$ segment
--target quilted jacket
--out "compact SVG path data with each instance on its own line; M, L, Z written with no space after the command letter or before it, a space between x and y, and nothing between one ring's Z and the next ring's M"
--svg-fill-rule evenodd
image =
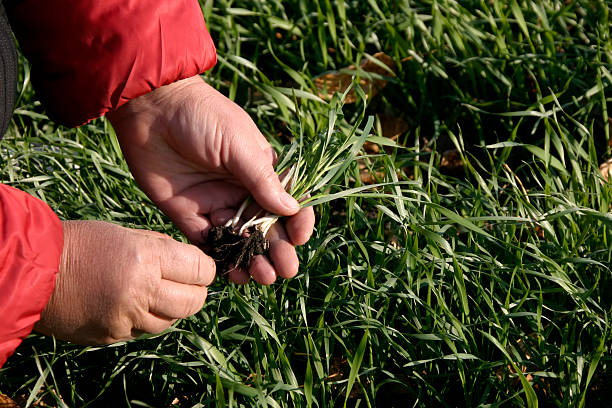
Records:
M12 28L23 52L32 65L32 82L50 117L66 126L78 126L119 107L128 101L164 85L202 73L216 64L216 50L207 29L197 0L19 0L5 3ZM63 243L62 227L58 218L45 203L16 189L0 184L0 367L30 332L50 298L58 271Z

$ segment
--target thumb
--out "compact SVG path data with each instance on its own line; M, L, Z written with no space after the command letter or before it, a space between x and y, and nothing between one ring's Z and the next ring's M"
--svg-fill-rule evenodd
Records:
M228 169L242 184L253 196L258 204L266 210L272 213L283 216L288 216L296 214L300 208L299 203L289 194L284 189L281 184L278 176L275 172L273 166L273 155L261 148L256 142L252 140L247 144L243 139L240 143L235 143L235 148L232 156L226 165Z

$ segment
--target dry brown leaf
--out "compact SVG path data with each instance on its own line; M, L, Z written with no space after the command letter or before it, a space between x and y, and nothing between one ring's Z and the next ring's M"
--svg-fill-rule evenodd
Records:
M338 71L332 71L315 78L314 83L322 99L331 99L336 92L344 93L352 82L353 73L346 73ZM391 57L382 52L375 53L373 57L377 59L390 68L393 74L383 67L368 59L363 60L360 65L360 69L369 73L385 76L393 75L396 71L396 67ZM375 96L378 92L386 86L388 81L381 79L362 78L359 83L365 93L371 97ZM356 102L355 93L351 90L347 95L344 102L348 104ZM351 65L345 69L352 71L356 69L355 65Z
M452 150L447 150L442 153L442 158L440 163L440 167L450 169L455 169L463 166L463 164L460 153L457 149L450 149Z
M364 151L371 154L375 154L380 152L380 149L378 145L374 143L370 142L365 142L363 146Z
M4 394L0 394L0 408L20 408L20 406L14 401L6 395Z
M379 180L384 179L385 173L382 171L376 171L373 175L370 171L362 161L359 162L360 175L360 179L363 184L374 184L380 182Z
M390 115L378 115L381 124L382 136L389 139L396 141L400 135L410 128L410 124L403 118ZM364 150L369 153L380 153L380 147L376 144L369 142L365 142L363 146Z
M401 117L390 116L386 115L380 115L379 117L381 122L382 134L383 137L388 138L395 141L401 134L405 132L410 128L410 124L406 120Z
M609 181L610 175L612 175L612 158L609 159L601 164L599 168L602 176L606 181Z

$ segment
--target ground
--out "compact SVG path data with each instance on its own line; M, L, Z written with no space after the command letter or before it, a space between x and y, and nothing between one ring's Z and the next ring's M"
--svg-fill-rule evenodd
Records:
M612 190L598 166L610 158L610 93L612 85L612 44L610 38L609 1L326 1L294 0L286 1L220 0L202 2L204 14L218 49L220 63L204 78L246 109L278 151L301 131L315 137L331 125L339 133L349 133L365 110L358 91L345 95L343 110L330 110L330 96L355 76L366 96L365 117L376 118L369 146L329 192L371 183L401 181L405 184L377 189L388 196L364 193L317 206L317 226L313 238L299 250L301 269L296 278L267 287L250 284L241 288L217 279L201 312L160 335L110 347L81 348L32 334L0 372L0 391L21 399L71 406L326 406L419 406L602 406L610 392L612 284L610 260ZM46 118L26 74L22 74L23 93L9 133L0 145L3 181L44 199L65 219L101 219L182 236L133 183L109 123L102 118L76 131L59 127Z

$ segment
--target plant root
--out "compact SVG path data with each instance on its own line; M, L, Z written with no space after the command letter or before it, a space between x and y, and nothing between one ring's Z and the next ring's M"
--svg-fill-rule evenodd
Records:
M221 275L227 275L232 268L242 268L247 270L253 258L258 255L266 255L269 249L269 243L262 232L257 228L251 228L246 231L246 235L237 233L231 226L220 226L211 228L208 232L206 242L201 248L216 261L217 268Z

